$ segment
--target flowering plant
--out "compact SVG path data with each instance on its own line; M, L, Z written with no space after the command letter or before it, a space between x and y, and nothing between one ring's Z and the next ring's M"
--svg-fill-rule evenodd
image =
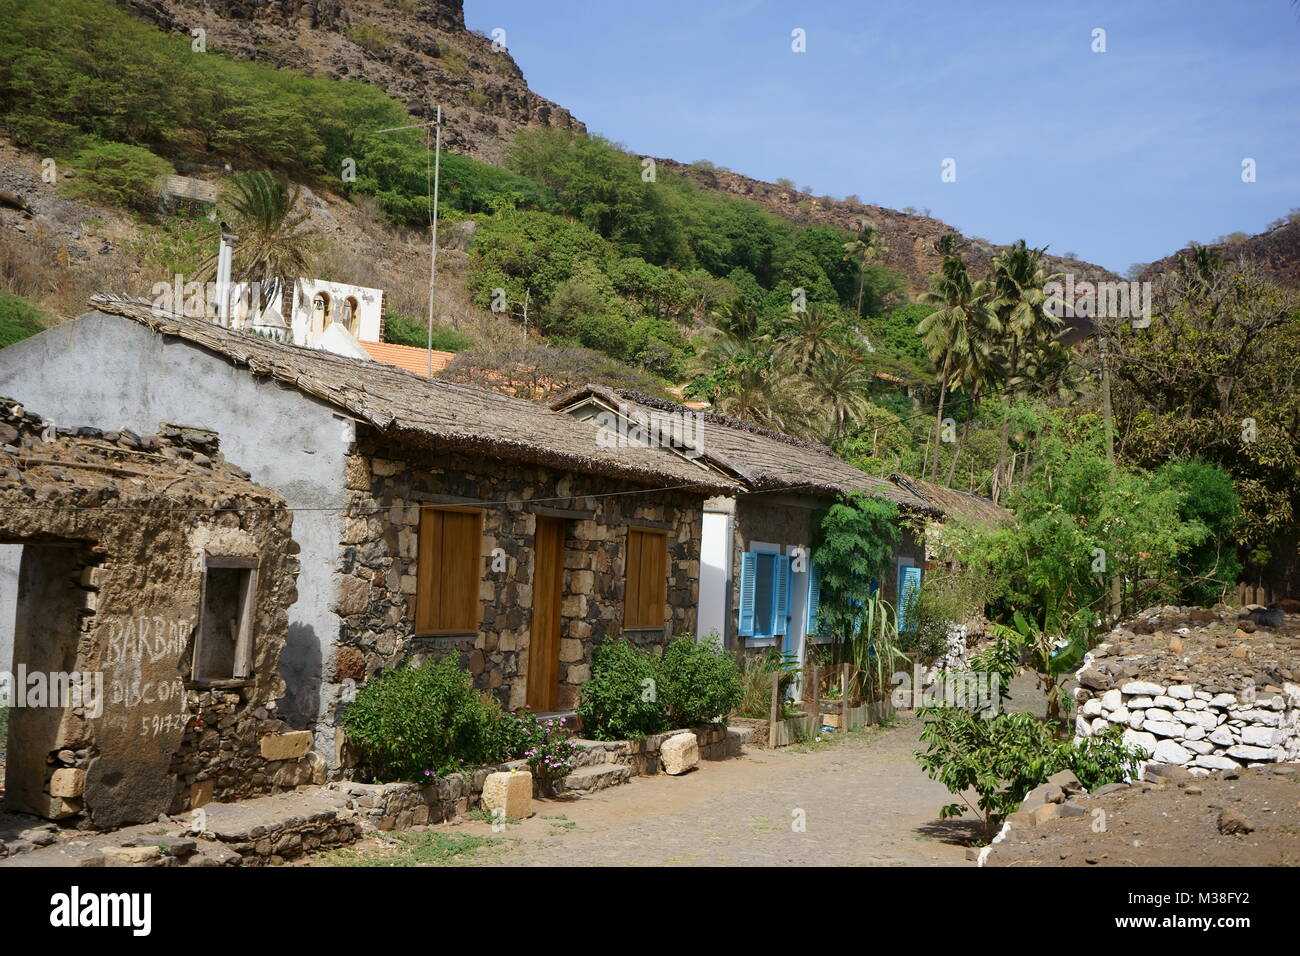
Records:
M515 732L520 748L513 756L527 760L535 778L549 781L562 778L573 771L580 748L563 734L563 721L559 718L539 719L534 713L526 711L512 716L517 722Z

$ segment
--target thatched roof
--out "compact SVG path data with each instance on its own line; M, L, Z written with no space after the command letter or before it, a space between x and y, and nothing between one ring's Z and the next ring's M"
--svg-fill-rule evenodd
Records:
M98 311L131 319L159 334L184 339L257 375L284 382L401 441L492 458L522 461L558 469L623 479L646 485L688 489L706 494L733 493L736 485L712 469L653 448L599 447L589 426L539 405L480 387L427 378L390 365L277 342L206 321L155 312L148 301L97 294L90 302Z
M710 412L697 413L682 405L631 392L595 385L588 385L560 397L551 404L554 409L567 409L592 398L616 413L622 404L634 412L650 413L655 410L701 415L703 426L701 457L743 481L749 491L802 493L818 496L830 496L858 492L890 500L911 511L938 514L942 508L890 481L872 476L835 457L826 446L779 433L747 422Z
M962 519L972 524L987 527L1003 524L1011 520L1013 516L1010 511L994 503L991 499L901 474L890 474L890 480L915 495L928 501L952 517Z

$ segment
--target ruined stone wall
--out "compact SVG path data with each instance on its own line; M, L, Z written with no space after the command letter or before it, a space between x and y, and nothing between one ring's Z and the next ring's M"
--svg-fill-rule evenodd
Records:
M623 633L626 530L634 524L668 531L668 607L663 628L625 632L637 644L657 647L696 628L702 510L702 496L680 492L645 492L642 486L596 476L563 473L540 467L423 450L368 436L362 437L346 468L349 506L341 552L338 614L343 620L334 666L335 680L361 680L408 658L457 653L479 688L493 692L508 709L524 706L533 597L535 508L590 509L593 517L566 521L561 628L559 708L574 707L580 686L589 676L594 646ZM448 637L416 637L413 620L420 504L484 504L479 628L476 634Z
M93 677L98 686L96 694L60 706L50 732L11 733L10 740L45 753L44 779L30 778L40 791L22 808L57 820L80 816L97 828L145 821L189 807L194 786L221 799L270 791L273 777L260 735L280 729L271 712L284 687L278 671L297 564L290 535L292 517L276 495L247 481L247 475L222 460L213 432L170 426L151 436L89 428L52 430L11 400L0 400L0 540L33 549L75 546L76 559L58 584L77 604L74 626L47 639L65 642L75 672ZM200 553L258 558L251 669L248 679L216 695L188 682L203 574ZM33 564L33 579L44 572Z

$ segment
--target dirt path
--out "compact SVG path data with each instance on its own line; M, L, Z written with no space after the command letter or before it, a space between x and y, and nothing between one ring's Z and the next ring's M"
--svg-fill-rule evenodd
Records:
M926 777L911 755L917 744L918 720L904 715L891 728L863 728L836 742L750 752L748 757L702 764L700 769L681 777L636 777L629 783L574 800L534 800L534 816L497 834L487 822L472 820L440 829L450 834L506 840L491 851L458 861L497 865L551 866L696 865L965 865L965 823L939 823L937 809L949 800L946 788ZM356 849L382 857L388 848L378 839ZM806 827L800 833L791 826L801 817Z

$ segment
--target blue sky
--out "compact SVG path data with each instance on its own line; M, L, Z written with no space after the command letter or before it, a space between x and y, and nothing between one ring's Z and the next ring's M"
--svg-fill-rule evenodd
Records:
M1300 7L1285 0L1159 0L907 3L896 0L684 2L680 0L465 0L468 27L486 32L499 27L532 89L572 111L590 129L640 154L712 162L761 180L788 178L820 195L850 196L889 207L926 209L962 231L1002 244L1021 237L1059 253L1070 252L1118 271L1235 230L1254 234L1300 202ZM1256 182L1243 184L1241 164L1246 156L1256 160ZM956 160L957 182L940 182L943 159ZM791 52L791 30L806 31L806 53ZM1106 53L1092 53L1094 28L1105 29Z

